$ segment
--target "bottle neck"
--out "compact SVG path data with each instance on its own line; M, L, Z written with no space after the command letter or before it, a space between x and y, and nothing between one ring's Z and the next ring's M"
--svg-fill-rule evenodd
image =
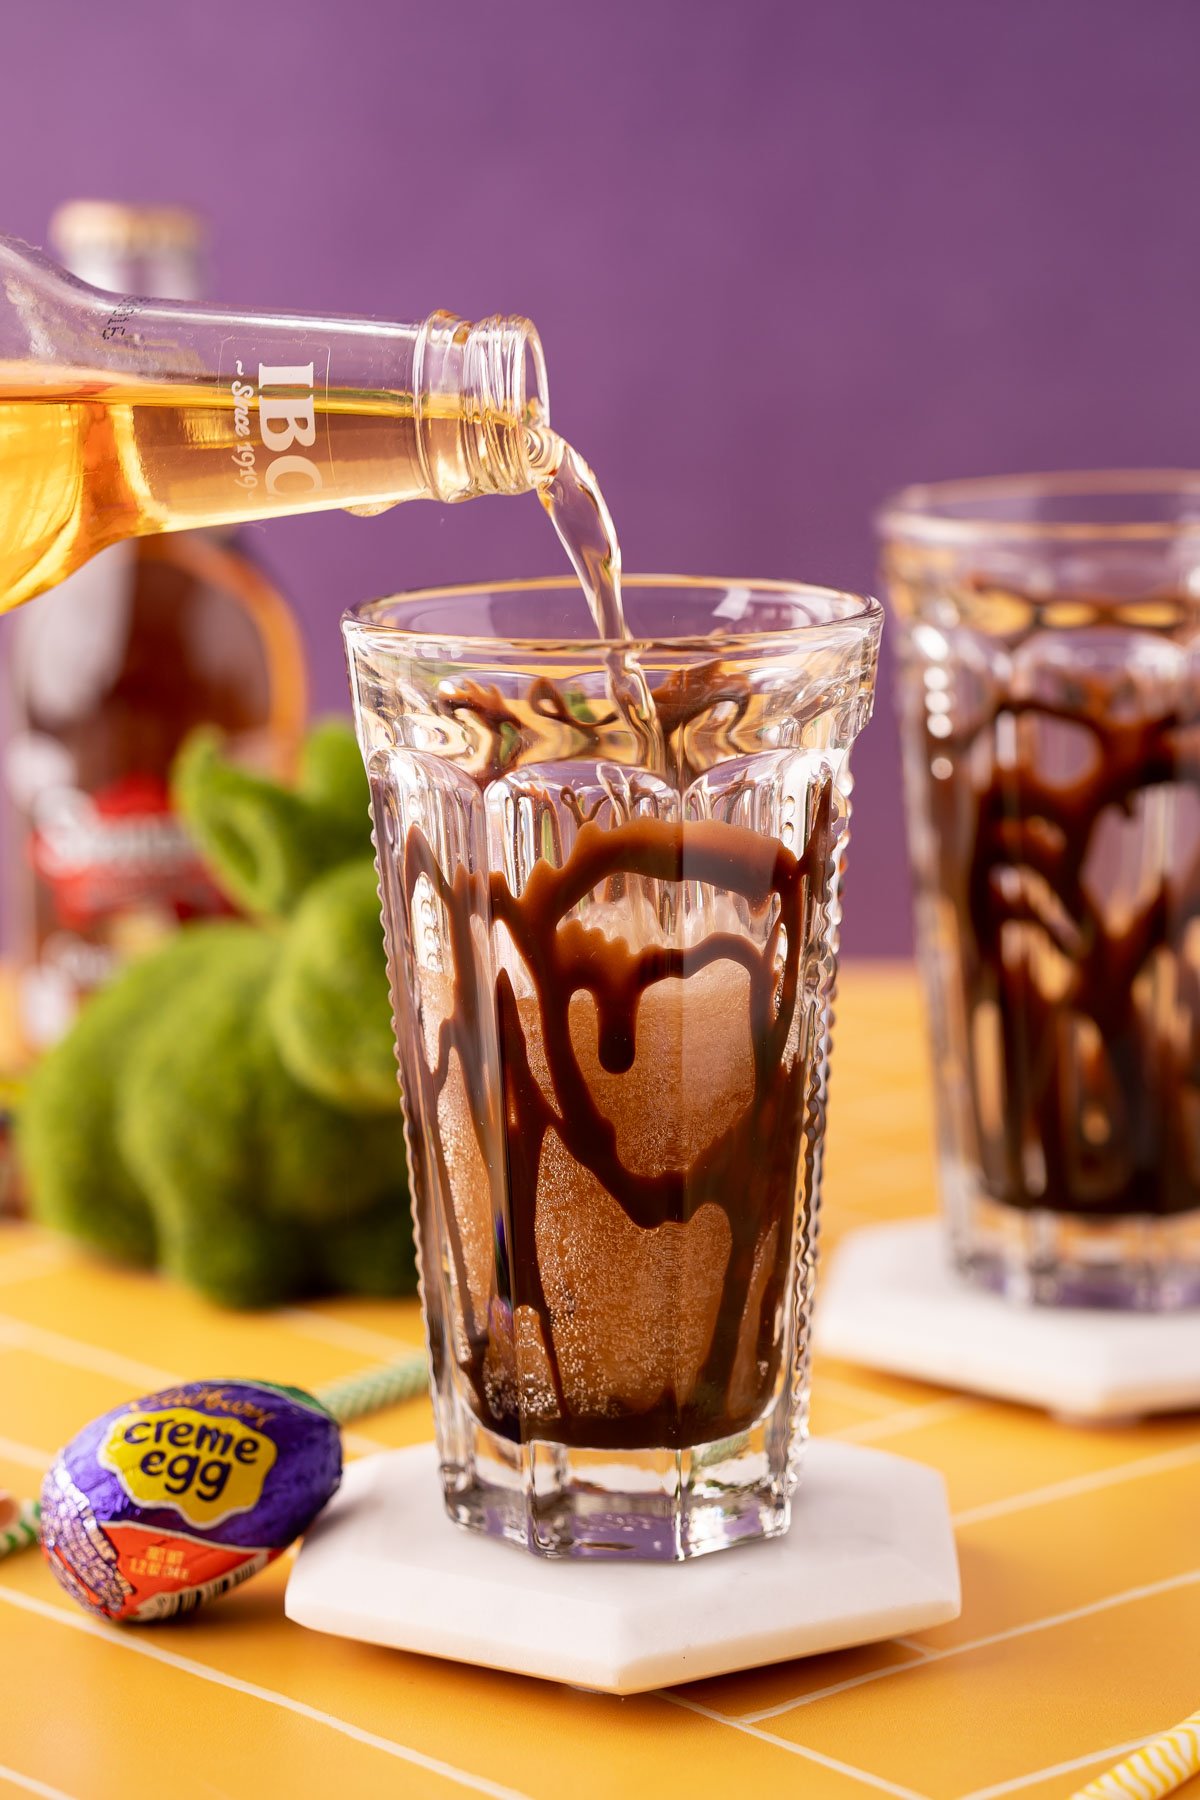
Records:
M534 325L521 317L495 317L474 325L442 311L418 325L301 315L247 313L177 302L120 300L85 289L95 318L90 347L102 349L102 367L115 375L170 388L203 409L206 397L233 412L230 464L236 482L264 503L243 516L340 507L369 513L410 497L454 502L485 495L527 493L535 484L536 433L548 426L544 356Z
M413 402L419 448L430 494L446 502L488 494L526 493L535 483L532 432L548 424L548 383L540 338L528 319L498 316L471 325L446 312L437 312L421 325L414 350Z

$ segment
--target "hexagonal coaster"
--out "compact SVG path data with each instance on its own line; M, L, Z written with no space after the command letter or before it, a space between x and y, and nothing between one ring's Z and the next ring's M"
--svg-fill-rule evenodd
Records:
M843 1239L817 1285L816 1344L823 1353L880 1370L1033 1405L1080 1422L1124 1419L1200 1405L1200 1311L1153 1314L1086 1308L1026 1305L985 1292L964 1281L951 1266L939 1220L921 1219L856 1231Z
M423 1445L351 1463L339 1493L306 1538L286 1591L286 1614L301 1624L336 1635L622 1694L881 1639L955 1618L961 1610L957 1561L941 1475L931 1469L882 1452L818 1440L808 1446L788 1536L674 1564L544 1559L453 1525L443 1511L435 1446Z

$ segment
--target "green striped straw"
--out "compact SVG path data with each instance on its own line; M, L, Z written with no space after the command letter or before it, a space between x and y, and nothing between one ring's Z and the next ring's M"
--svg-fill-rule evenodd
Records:
M391 1405L419 1396L427 1390L427 1361L423 1352L410 1352L392 1362L329 1383L316 1391L315 1396L341 1426ZM16 1520L0 1529L0 1558L38 1542L41 1505L35 1500L19 1501Z
M338 1422L343 1425L364 1416L425 1393L428 1385L427 1361L424 1352L411 1352L390 1363L349 1376L328 1384L317 1390L316 1396Z
M41 1511L38 1501L20 1501L18 1507L16 1519L0 1529L0 1557L24 1548L38 1541L39 1533L38 1525Z

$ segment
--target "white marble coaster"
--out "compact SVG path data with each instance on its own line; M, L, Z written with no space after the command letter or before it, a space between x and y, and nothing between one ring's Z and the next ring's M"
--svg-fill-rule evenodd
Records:
M916 1463L874 1450L818 1440L808 1445L790 1533L784 1538L671 1564L545 1559L452 1525L443 1510L435 1447L423 1445L357 1461L348 1467L339 1493L306 1538L286 1590L286 1614L300 1624L341 1636L617 1693L629 1693L875 1640L953 1619L961 1609L957 1560L941 1475Z
M1122 1419L1200 1405L1200 1310L1155 1315L1086 1308L1056 1308L1021 1304L978 1290L960 1278L951 1266L939 1220L923 1219L857 1231L844 1239L821 1274L817 1294L816 1345L823 1353L886 1371L1037 1406L1080 1422Z

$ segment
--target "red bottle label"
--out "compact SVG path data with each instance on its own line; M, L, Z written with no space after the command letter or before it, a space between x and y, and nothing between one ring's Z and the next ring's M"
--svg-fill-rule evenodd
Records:
M231 910L208 873L182 823L172 811L165 781L153 775L129 775L90 796L78 789L55 787L37 798L29 847L32 864L52 893L58 922L66 929L85 930L112 915L148 907L178 920Z

